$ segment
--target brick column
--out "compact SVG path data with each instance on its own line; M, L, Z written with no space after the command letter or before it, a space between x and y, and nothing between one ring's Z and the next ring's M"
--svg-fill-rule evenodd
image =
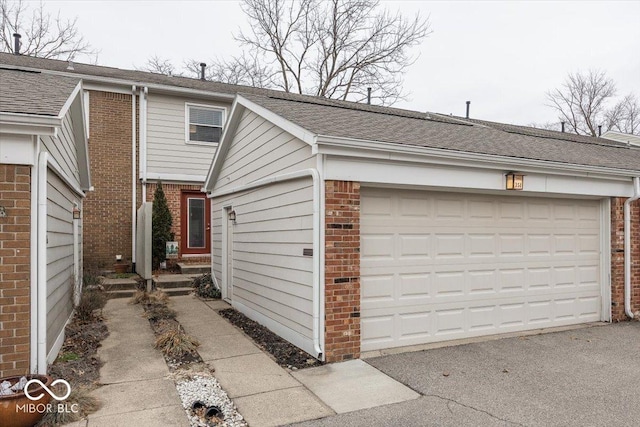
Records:
M360 193L360 184L356 182L334 181L326 181L325 204L325 357L328 362L337 362L360 357Z
M84 256L83 264L86 269L111 268L115 260L115 254L121 254L127 262L132 259L132 167L131 163L132 145L132 95L97 91L90 91L89 124L90 128L89 139L89 155L92 183L95 190L88 193L83 205L84 248L83 252ZM138 192L138 201L142 198Z
M31 167L27 166L0 165L0 206L4 208L6 216L0 218L0 376L22 375L29 372L30 358L30 196Z
M624 205L626 198L611 198L611 299L612 305L611 309L612 317L612 321L622 321L627 319L624 309ZM640 202L636 201L631 206L631 304L633 313L640 311Z

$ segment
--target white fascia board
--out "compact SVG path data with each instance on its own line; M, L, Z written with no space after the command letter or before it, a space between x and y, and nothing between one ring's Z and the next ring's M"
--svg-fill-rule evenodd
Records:
M524 191L511 191L506 189L505 168L492 169L468 166L463 167L437 164L411 163L376 159L358 159L330 155L325 157L324 180L359 181L363 186L368 185L388 187L424 189L433 189L477 193L551 196L556 195L593 198L612 197L626 197L632 194L632 182L629 178L623 179L617 177L610 179L604 179L591 176L565 175L539 172L525 173Z
M58 117L38 115L18 113L0 112L0 126L3 133L55 136L58 128L62 127L62 120Z
M81 187L85 190L91 189L91 180L89 154L87 134L86 130L84 98L82 83L80 83L74 99L67 114L71 114L73 126L73 131L79 165L79 171Z
M316 141L317 135L294 123L280 116L268 109L257 104L238 94L237 97L237 102L275 125L311 146L315 145Z
M592 166L570 164L558 162L537 160L457 151L444 149L414 146L343 138L320 135L317 138L317 153L324 154L364 158L373 158L408 162L496 169L504 168L512 170L516 167L518 172L544 172L574 176L577 174L581 175L607 178L618 177L622 179L640 175L639 171Z
M232 104L231 111L223 128L223 133L219 144L206 177L204 187L207 192L212 192L214 188L215 183L223 164L230 145L239 123L245 110L244 106L238 104L237 97Z
M80 80L68 98L58 114L58 117L62 120L65 116L78 95L78 94L82 93L82 81Z

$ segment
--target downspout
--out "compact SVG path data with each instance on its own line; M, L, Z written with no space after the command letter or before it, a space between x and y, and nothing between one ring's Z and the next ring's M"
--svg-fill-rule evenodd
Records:
M144 87L141 91L140 98L140 121L139 125L140 145L140 156L139 163L140 179L142 183L142 202L145 203L147 198L146 193L147 180L146 171L147 145L147 137L146 133L147 129L147 102L148 88Z
M30 256L30 284L30 364L30 372L33 374L37 373L38 359L38 256L38 250L32 250ZM38 248L38 181L38 174L39 170L38 161L38 157L40 150L40 137L34 137L35 150L33 162L31 182L31 213L30 217L31 225L30 248Z
M46 374L47 370L46 333L46 322L47 312L46 307L47 291L46 287L47 283L47 178L48 153L43 151L39 154L38 163L38 187L37 238L38 242L37 247L38 270L37 275L37 374Z
M131 233L132 241L132 272L136 272L136 252L137 244L136 240L137 218L137 196L136 161L136 87L134 84L132 87L132 235Z
M633 196L625 201L624 206L624 268L625 272L624 293L624 303L626 315L630 318L635 318L631 308L631 203L639 199L640 199L640 177L633 177L634 192Z
M321 232L321 218L320 214L321 196L321 190L319 174L316 169L307 169L313 178L313 271L313 326L313 343L315 352L318 359L323 360L323 352L320 345L321 339L321 330L322 328L320 316L322 299L321 296L320 276L322 269L320 252Z
M74 300L74 306L78 306L80 301L81 291L80 283L81 284L80 276L79 237L79 219L74 218L72 223L73 235L73 244L74 280L74 290L73 294ZM79 208L78 203L74 203L74 210Z
M251 183L243 185L217 193L209 193L208 198L219 197L264 186L269 184L283 182L301 178L311 176L313 181L313 282L312 286L313 302L312 314L313 320L313 344L316 357L321 360L323 359L323 351L321 347L321 331L323 327L320 314L323 302L321 291L320 275L322 270L320 251L322 231L321 227L322 223L322 219L320 214L321 200L321 182L319 174L316 169L311 168L302 170L265 178L257 180Z

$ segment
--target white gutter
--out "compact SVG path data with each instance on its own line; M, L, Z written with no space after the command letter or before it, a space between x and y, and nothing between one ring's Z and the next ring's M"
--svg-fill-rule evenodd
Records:
M46 323L47 311L46 307L47 291L47 223L47 178L48 154L45 150L39 154L38 169L38 179L37 190L38 194L37 231L37 256L38 260L37 267L37 370L38 374L47 374L46 329Z
M320 252L321 232L322 232L320 210L321 184L318 171L312 168L302 170L265 178L227 190L210 193L206 196L210 198L220 197L268 185L268 184L277 183L298 179L305 177L311 176L313 180L313 293L313 344L317 359L324 359L323 351L320 345L321 339L321 331L323 327L320 314L322 305L320 276L322 269Z
M626 181L628 177L637 175L637 170L623 169L617 169L606 167L572 164L553 161L519 158L500 155L477 153L440 148L416 146L322 135L317 135L317 144L312 147L313 154L323 154L344 155L345 150L357 150L357 157L402 161L409 156L412 162L423 162L427 159L430 163L435 159L442 159L442 164L459 165L463 162L472 162L477 167L484 165L510 169L517 167L520 172L525 172L548 168L554 171L554 173L574 176L579 173L588 176L602 175L607 176L617 176ZM629 148L616 147L620 150L629 150Z
M144 87L141 91L140 98L140 121L139 125L140 145L139 171L142 184L142 202L146 203L146 192L147 176L146 172L147 146L147 137L146 133L147 127L147 102L148 88Z
M624 277L624 303L626 315L630 318L635 318L631 308L631 227L631 203L639 199L640 199L640 177L633 178L634 188L634 195L626 200L624 204L624 268L625 272Z
M136 159L136 87L134 84L132 87L132 268L135 273L136 255L136 243L137 214L136 210L137 198Z

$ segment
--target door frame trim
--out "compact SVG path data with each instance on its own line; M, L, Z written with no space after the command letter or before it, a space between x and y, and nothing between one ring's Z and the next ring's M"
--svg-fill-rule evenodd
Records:
M203 257L211 255L211 243L208 237L211 231L211 212L210 199L206 197L206 194L195 190L182 190L180 193L180 228L181 232L179 249L180 251L180 257L196 257L201 256ZM200 253L197 248L192 250L188 250L189 228L189 206L188 199L193 196L198 196L193 198L204 199L204 209L205 221L204 240L205 246Z

